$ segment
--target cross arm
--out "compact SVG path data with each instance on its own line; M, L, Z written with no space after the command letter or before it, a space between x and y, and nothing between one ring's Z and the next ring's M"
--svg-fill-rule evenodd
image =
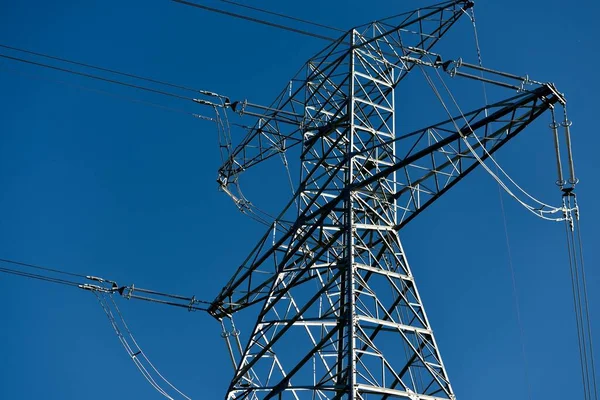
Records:
M395 206L398 212L398 218L394 228L399 230L466 176L480 164L478 159L484 160L521 132L530 124L557 102L564 103L564 99L551 84L545 84L535 89L465 114L396 138L397 147L407 149L406 153L397 156L389 167L372 171L373 162L369 163L370 150L375 152L375 147L365 150L365 164L359 168L360 178L348 189L362 196L369 193L381 193L377 185L385 185L396 188L387 199L379 199L379 203ZM296 221L283 228L278 239L269 244L272 233L268 232L209 307L209 313L218 318L230 315L265 299L282 268L294 268L299 275L294 284L300 284L317 276L310 270L333 267L341 260L324 257L339 237L325 234L320 224L342 203L343 193L328 202L317 211L303 211ZM471 150L465 145L464 140L471 141ZM274 265L267 265L270 260L274 260Z

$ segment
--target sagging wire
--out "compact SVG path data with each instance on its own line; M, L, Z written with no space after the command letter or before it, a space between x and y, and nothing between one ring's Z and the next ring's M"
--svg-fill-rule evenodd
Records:
M166 392L159 387L143 365L136 358L138 354L134 352L122 333L110 308L104 297L104 293L94 292L97 299L103 310L107 316L120 341L127 352L134 362L136 366L140 371L146 380L161 394L171 400L173 400Z
M534 210L540 210L540 212L552 214L562 211L562 209L558 207L552 206L541 201L531 195L515 182L488 151L475 133L454 96L436 67L435 71L439 79L465 123L482 149L486 155L504 176L522 193L541 207L537 208L530 206ZM447 113L450 113L437 89L428 74L422 69L426 75L430 84L444 107ZM471 152L474 151L470 144L463 135L463 140ZM451 118L458 132L460 132L460 129L451 115ZM477 158L480 163L484 163L475 152L473 155ZM551 210L543 210L543 208L548 208ZM562 222L562 219L557 220Z
M276 218L270 214L257 207L245 197L241 190L240 185L236 177L235 181L229 182L225 185L221 184L220 189L226 193L233 201L240 212L255 221L266 226L270 226L275 222ZM235 195L231 189L231 186L235 186Z
M510 274L514 306L519 332L519 338L521 350L521 356L523 364L524 380L527 390L527 395L529 400L533 399L530 375L529 361L527 355L525 339L525 331L522 320L517 281L513 260L509 234L508 225L503 196L502 188L498 183L498 194L503 224L508 260L508 267ZM482 69L480 71L482 91L485 104L484 114L487 119L489 115L488 109L489 103L484 73L484 69L475 14L475 7L470 7L470 16L464 9L463 11L470 19L472 23L475 44L479 67ZM554 122L554 107L551 108L552 116ZM495 173L499 174L499 168L496 167ZM557 150L558 153L558 142L556 142Z
M220 188L233 200L239 211L248 216L255 221L264 225L269 226L272 224L275 218L252 204L242 193L237 177L234 182L229 182L225 185L221 184ZM231 107L224 99L220 107L213 106L216 116L214 120L216 124L218 133L221 162L224 164L229 160L233 151L231 129L232 125L240 126L239 124L231 123L230 124L226 109ZM229 188L232 184L236 187L236 195ZM287 169L287 160L283 159L284 165ZM223 110L222 117L219 111L219 107Z
M498 169L517 189L534 202L538 204L538 208L533 206L520 199L483 160L469 142L466 136L461 135L463 141L473 156L484 169L502 188L509 195L530 212L540 218L551 221L563 221L565 218L552 218L545 215L548 214L555 214L564 210L560 207L555 207L542 202L532 196L517 184L496 161L487 150L475 132L471 127L469 122L437 69L435 69L436 73L470 131L487 158L489 158ZM433 81L423 66L419 66L427 81L453 123L457 132L462 132L455 119L449 110Z
M220 182L220 189L230 197L240 212L255 221L263 225L270 227L279 222L275 216L256 206L252 202L246 198L242 192L238 175L235 179L229 180L226 183ZM219 145L221 153L221 159L223 164L230 161L233 151L231 129L232 124L246 129L254 129L246 126L234 123L229 123L227 115L227 108L230 108L228 104L223 104L223 117L221 117L218 108L215 107L216 116L215 120L219 134ZM285 150L279 149L280 158L285 169L288 181L293 195L295 191L290 169ZM297 198L294 199L297 205Z
M161 374L148 358L135 339L111 294L99 291L93 291L93 292L111 324L119 340L138 369L144 377L154 389L166 398L170 400L176 400L166 390L157 383L158 378L174 390L182 397L187 400L192 400L177 388ZM113 308L119 318L113 313ZM157 379L152 375L156 373Z
M567 116L566 106L563 105L564 119L560 124L556 122L554 107L550 107L552 118L550 128L552 129L557 162L557 184L563 193L562 209L554 208L550 212L562 210L563 218L551 220L564 221L567 235L567 248L569 256L569 267L571 278L580 363L584 400L598 400L593 344L589 312L589 302L587 292L587 285L585 273L580 223L579 209L573 187L579 182L575 176L570 133L571 123ZM564 128L569 170L569 178L566 182L563 176L559 144L558 129L559 125ZM485 148L475 133L475 138L485 153L494 163L501 172L523 193L543 207L549 206L532 197L515 183L501 168ZM489 170L464 136L463 141L478 161L497 181L506 190L506 186ZM455 105L459 110L469 129L473 132L468 122L444 81L436 69L438 76ZM474 12L471 19L475 30L475 37L480 65L483 69L475 24ZM432 88L448 113L448 110L428 75L424 72ZM484 95L487 103L487 97L484 84ZM456 128L460 133L460 129L453 119ZM568 181L571 187L565 187ZM526 205L518 199L521 204ZM525 206L531 211L530 207Z
M148 358L135 339L113 297L115 292L128 299L132 298L186 308L190 311L206 311L208 310L194 305L198 303L208 305L210 302L187 297L163 293L145 289L136 288L132 285L119 287L116 282L94 276L84 275L38 265L0 258L0 262L17 266L39 270L50 273L63 275L99 282L100 285L81 283L76 281L53 277L48 274L44 275L8 268L0 267L0 272L79 288L90 291L94 294L114 329L120 341L138 369L144 377L157 391L170 400L176 400L160 386L157 380L164 382L186 400L192 400L166 379ZM133 294L134 291L182 300L188 302L187 304L170 302Z

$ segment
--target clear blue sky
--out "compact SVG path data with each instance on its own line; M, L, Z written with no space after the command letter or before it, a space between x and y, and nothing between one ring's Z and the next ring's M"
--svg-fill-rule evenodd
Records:
M237 212L215 183L219 153L214 125L189 117L58 83L54 79L195 111L196 106L0 60L0 256L103 277L156 290L213 299L262 234L263 228ZM0 43L38 51L268 104L306 60L326 44L322 41L201 11L166 1L44 1L20 2L0 0ZM527 399L526 382L497 186L481 169L460 184L402 231L403 241L458 400ZM124 352L94 297L89 292L0 274L0 399L50 399L161 398L142 378ZM600 272L597 228L600 224L596 151L600 145L597 133L597 20L600 6L590 1L574 6L558 0L478 2L476 10L485 66L553 82L567 95L573 128L575 160L580 182L579 190L593 329L599 333ZM505 197L509 236L518 289L529 378L534 400L581 399L575 330L563 225L538 220ZM153 362L172 382L194 399L222 398L232 372L218 323L207 315L162 306L121 300L119 304L134 334ZM498 160L530 192L555 205L558 201L548 116L498 152ZM428 3L373 0L279 2L273 0L248 3L344 29ZM445 44L454 57L477 61L467 18ZM277 208L277 201L260 194L275 185L266 174L248 183L257 195L256 202ZM423 111L405 125L432 124ZM398 93L398 103L418 99L419 93ZM482 98L481 90L461 93L466 98ZM404 123L400 110L399 132Z

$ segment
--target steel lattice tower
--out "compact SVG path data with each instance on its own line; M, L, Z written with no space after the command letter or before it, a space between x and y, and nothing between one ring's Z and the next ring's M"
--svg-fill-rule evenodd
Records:
M220 172L220 183L242 209L251 207L238 190L237 176L245 169L295 146L300 147L302 179L292 200L213 303L209 312L224 323L238 311L258 303L262 307L246 345L229 342L231 352L240 351L226 399L393 399L430 400L455 398L450 382L399 237L399 230L476 167L477 159L462 141L480 137L471 146L484 160L555 103L564 101L551 85L538 85L513 97L465 114L466 124L457 129L454 118L405 135L397 135L395 88L414 67L446 68L450 65L429 50L472 5L468 0L448 2L353 29L307 63L302 85L290 94L287 88L256 124L242 143L230 152ZM234 111L253 115L249 104L228 104Z

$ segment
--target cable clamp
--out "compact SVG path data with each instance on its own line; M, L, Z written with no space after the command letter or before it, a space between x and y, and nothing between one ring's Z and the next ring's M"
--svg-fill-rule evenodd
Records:
M109 294L113 292L111 289L109 289L96 285L86 284L82 284L77 286L82 289L96 292L109 293Z
M193 305L194 307L194 305L197 301L194 295L193 295L190 300L190 302L188 306L188 310L189 312L194 311Z
M125 299L130 300L135 289L134 284L133 284L129 287L125 287L121 288L120 292ZM128 289L126 294L123 294L125 289Z

